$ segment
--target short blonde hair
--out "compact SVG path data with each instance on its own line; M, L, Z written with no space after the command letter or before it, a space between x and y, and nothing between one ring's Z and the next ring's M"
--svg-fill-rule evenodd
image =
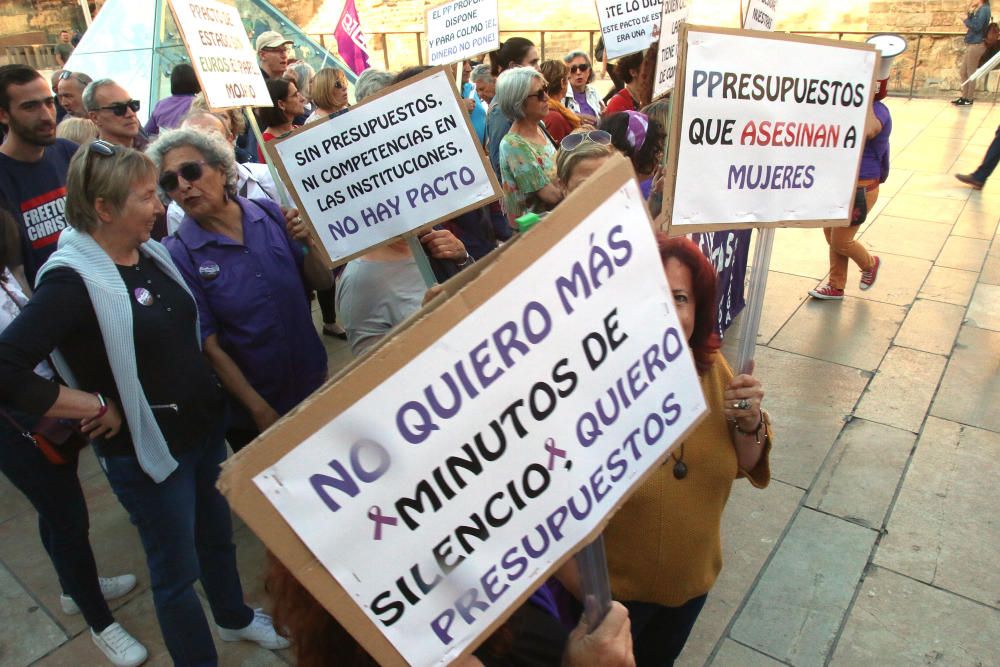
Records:
M116 211L121 209L135 185L146 179L156 181L158 170L152 161L142 153L133 149L101 142L105 146L110 146L113 152L110 156L102 154L92 148L93 141L81 146L70 162L67 179L66 219L72 227L82 232L92 234L102 223L95 209L95 202L100 198Z
M93 121L88 118L81 118L68 116L61 121L57 127L57 137L69 140L81 145L88 143L98 137L99 133L99 129Z
M338 82L339 82L345 91L347 90L347 80L345 74L340 70L336 68L324 68L319 71L313 80L312 87L312 101L318 108L326 110L334 108L334 91Z
M594 141L584 140L570 152L560 148L556 156L556 165L557 177L564 185L568 183L574 171L581 162L592 159L610 156L614 151L612 145L601 144ZM578 129L570 134L576 134L587 133L594 130L588 129Z

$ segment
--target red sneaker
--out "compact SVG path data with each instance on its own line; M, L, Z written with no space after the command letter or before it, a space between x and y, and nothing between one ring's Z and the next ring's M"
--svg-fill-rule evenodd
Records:
M843 300L845 290L834 288L828 284L820 288L814 289L809 291L808 294L814 298L824 300Z
M862 271L859 287L862 290L867 290L871 288L875 282L877 278L881 262L879 256L873 256L872 268L868 271Z

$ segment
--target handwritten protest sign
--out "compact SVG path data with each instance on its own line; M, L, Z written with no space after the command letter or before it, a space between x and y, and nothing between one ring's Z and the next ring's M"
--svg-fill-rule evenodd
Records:
M337 117L308 125L269 146L300 210L335 265L401 235L452 217L499 198L499 183L489 167L450 80L442 68L436 68L389 89Z
M765 226L846 226L851 208L863 144L866 118L871 101L876 53L872 47L856 43L683 25L681 35L681 53L675 102L682 106L674 110L667 173L674 176L665 190L664 212L672 234Z
M773 31L776 18L776 8L777 0L750 0L747 9L747 13L744 22L745 29L769 32Z
M477 55L496 50L500 47L497 0L453 0L427 10L426 21L429 61L431 65L444 65L462 61Z
M661 11L661 0L597 0L597 9L608 60L646 49L659 38Z
M239 13L235 7L216 0L169 0L177 26L190 55L191 62L210 108L216 110L252 106L269 107L273 104Z
M440 665L467 653L500 624L552 572L601 529L610 515L701 419L706 407L631 165L618 156L539 225L443 286L446 294L255 443L226 464L221 485L236 512L380 664Z
M653 98L666 94L674 88L676 75L679 27L681 22L686 20L688 16L687 0L663 0L660 24L657 63L654 81Z

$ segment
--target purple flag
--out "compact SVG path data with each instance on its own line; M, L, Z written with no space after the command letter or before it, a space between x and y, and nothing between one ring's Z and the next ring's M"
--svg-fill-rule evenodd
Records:
M355 74L359 74L369 66L366 38L362 31L355 4L355 0L347 0L334 33L340 57L351 69Z

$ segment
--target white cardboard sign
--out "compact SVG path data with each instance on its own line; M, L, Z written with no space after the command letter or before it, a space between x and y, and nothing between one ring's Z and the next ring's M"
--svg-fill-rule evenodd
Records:
M661 0L596 0L597 10L604 40L606 56L610 60L646 49L659 38L661 11Z
M426 21L429 61L431 65L444 65L462 61L477 55L496 50L500 47L497 0L452 0L427 10Z
M447 665L539 584L539 580L594 532L631 490L705 414L706 406L637 185L630 176L545 251L409 361L255 477L254 484L408 665ZM527 234L545 233L544 223Z
M270 145L297 203L335 265L391 239L499 198L499 187L486 162L447 74L439 68L417 77L334 118L311 124Z
M674 89L676 77L676 70L678 59L678 40L680 23L687 20L689 11L686 0L663 0L660 24L657 63L654 81L653 97L659 97Z
M252 47L237 9L217 0L169 0L177 24L188 50L194 68L210 108L216 110L243 107L269 107L273 105L257 61L257 56Z
M773 32L776 19L776 10L777 0L750 0L747 9L747 13L744 22L744 28L748 30L753 30L769 32Z
M669 203L671 228L692 232L767 225L784 226L832 226L846 223L853 201L877 54L869 45L725 29L687 26L682 36L684 54L680 121L671 133L670 161L677 174Z

